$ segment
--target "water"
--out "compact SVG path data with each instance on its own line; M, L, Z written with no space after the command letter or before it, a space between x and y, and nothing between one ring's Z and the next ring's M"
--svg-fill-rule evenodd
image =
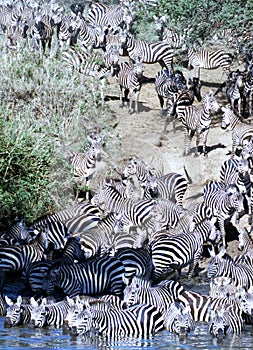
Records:
M46 349L62 349L60 350L71 349L80 350L111 349L115 350L124 349L133 350L143 348L149 348L149 350L167 349L176 350L187 349L185 350L205 349L239 349L253 349L253 331L252 326L247 326L240 337L230 335L221 341L214 340L208 333L207 325L203 324L197 325L195 331L189 334L185 340L181 340L176 336L166 331L162 331L149 340L145 340L127 339L123 341L115 343L107 343L103 338L98 336L88 337L80 337L73 338L68 334L63 334L62 329L56 329L52 327L47 327L40 329L34 329L26 326L11 328L4 328L4 318L0 317L0 349L37 349L41 348Z
M186 339L182 340L177 336L165 330L156 334L153 338L148 340L128 339L109 343L103 337L96 335L82 337L80 336L73 338L68 334L64 334L61 328L47 327L40 329L34 329L28 326L22 326L10 328L4 328L4 317L0 317L0 350L15 349L39 349L84 350L133 350L143 348L147 348L150 350L167 349L174 350L217 349L221 350L230 349L234 349L253 350L253 327L246 325L240 337L231 335L218 342L208 333L208 328L207 324L197 322L195 330L190 333ZM4 288L4 293L12 299L21 293L21 289L24 288L19 278L9 279ZM186 289L195 291L204 294L208 294L209 286L206 282L192 282L183 283Z

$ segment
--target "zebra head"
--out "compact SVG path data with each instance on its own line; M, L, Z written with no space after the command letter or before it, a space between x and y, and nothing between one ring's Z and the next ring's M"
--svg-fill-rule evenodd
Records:
M65 330L66 328L70 330L75 324L76 321L79 314L83 311L84 305L81 301L79 297L73 298L69 298L67 295L66 299L68 302L70 306L70 307L64 320L64 326Z
M8 307L7 306L7 311L4 323L4 327L8 328L11 327L15 326L19 324L21 319L21 311L22 297L20 296L19 295L16 301L17 302L13 302L8 296L5 296L5 301Z
M87 304L85 309L78 313L78 314L76 317L75 321L70 329L70 334L75 336L84 334L85 333L91 330L91 329L94 325L93 318L93 314L89 305Z
M229 185L226 191L228 201L228 205L229 205L231 209L235 210L236 214L236 223L238 223L240 215L240 213L242 213L244 212L244 208L243 197L242 193L241 193L236 185Z
M31 298L31 304L33 307L32 311L31 312L31 324L33 328L40 328L44 326L46 322L47 314L46 303L47 305L47 299L45 298L42 299L40 304L33 298Z
M145 67L144 69L143 60L141 57L142 56L135 56L137 57L133 57L134 64L133 65L133 71L135 75L139 78L141 78L143 74Z
M252 316L253 314L253 295L250 290L249 288L247 292L246 289L244 287L240 287L238 286L236 291L235 294L236 299L238 302L241 310L246 314Z
M216 99L212 90L211 90L204 96L203 101L203 105L204 109L210 112L213 111L213 112L217 112L220 108L220 107Z
M226 129L229 124L230 126L231 120L231 119L233 112L229 104L228 103L225 107L221 107L222 113L223 111L221 126L222 129Z
M227 308L231 307L227 305L225 305L215 310L209 309L210 319L208 325L208 329L210 334L219 339L224 338L227 334L227 333L229 326L229 321L227 313Z
M223 269L226 263L226 260L222 258L226 254L226 250L225 247L222 247L222 248L218 254L216 255L213 246L211 251L210 249L209 251L211 258L207 266L207 276L208 278L212 278L220 276L220 272L222 271L223 273Z
M220 276L212 279L211 278L210 285L210 291L209 295L213 298L219 298L228 297L235 294L236 290L235 284L232 278L225 276Z
M241 229L243 228L238 227L238 233L239 231L238 240L238 249L239 251L243 251L245 246L245 243L251 241L251 237L250 237L249 233L246 228Z
M189 304L185 305L183 303L179 302L173 302L167 310L165 311L164 316L164 325L167 330L178 335L183 338L185 338L189 332L195 329L195 323L191 314L191 309Z

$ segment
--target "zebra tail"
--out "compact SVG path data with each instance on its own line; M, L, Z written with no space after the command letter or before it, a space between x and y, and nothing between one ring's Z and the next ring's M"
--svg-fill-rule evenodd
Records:
M193 182L192 178L190 177L188 172L187 171L185 166L184 165L184 170L188 183L188 184L192 184Z
M221 92L222 92L223 88L226 86L227 82L228 81L226 81L222 83L217 89L214 93L214 96Z

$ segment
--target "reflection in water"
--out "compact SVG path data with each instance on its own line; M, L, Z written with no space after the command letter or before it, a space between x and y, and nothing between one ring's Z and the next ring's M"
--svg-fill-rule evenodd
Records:
M219 342L211 337L205 324L197 325L195 331L191 332L186 339L180 341L177 336L166 331L161 332L151 339L147 340L125 339L111 344L102 337L96 335L92 336L77 337L73 338L67 334L63 334L62 329L56 329L52 327L48 327L40 329L35 329L27 327L3 328L4 318L0 318L0 350L13 348L20 349L25 349L30 348L35 349L39 348L48 349L55 349L68 350L72 349L79 350L93 350L97 349L102 350L119 350L124 349L131 350L143 348L149 348L149 350L168 349L176 350L187 349L204 349L217 349L221 350L226 349L238 349L249 350L253 348L253 331L251 326L246 326L241 337L233 336L229 336Z
M196 324L195 330L189 333L186 339L180 341L179 337L166 331L163 331L157 334L151 339L146 340L126 339L112 343L108 342L104 337L98 335L78 337L72 337L68 334L64 334L61 328L57 329L50 327L39 329L26 326L10 328L4 328L4 317L0 317L0 350L11 350L16 348L20 350L29 349L39 349L82 350L133 350L143 348L147 348L150 350L162 350L160 349L181 350L211 349L224 350L232 349L241 350L253 350L253 330L252 326L246 326L240 337L231 335L219 342L208 333L208 328L207 324ZM200 283L191 285L190 281L186 288L204 294L208 294L209 288L207 283ZM16 297L20 292L20 288L13 282L6 286L4 293L11 297Z

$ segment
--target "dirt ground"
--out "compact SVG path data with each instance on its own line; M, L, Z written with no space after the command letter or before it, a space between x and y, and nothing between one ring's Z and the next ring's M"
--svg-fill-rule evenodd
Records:
M163 133L164 123L165 119L160 116L159 111L160 107L154 84L149 84L143 85L140 93L139 106L139 114L133 113L129 115L126 107L122 109L119 106L117 86L112 78L108 91L108 103L113 112L115 120L115 136L120 140L121 148L114 152L108 148L107 152L109 155L113 154L114 161L123 169L125 163L132 155L136 155L147 163L156 166L163 166L164 170L164 174L171 172L176 172L184 175L184 165L192 179L192 183L187 190L184 201L184 207L187 208L192 201L196 201L201 197L203 188L206 183L211 180L219 180L220 167L225 160L229 158L232 142L230 129L225 130L221 129L221 111L213 116L207 143L208 156L201 154L197 157L194 157L195 137L193 138L191 146L191 153L187 156L183 156L184 139L182 126L177 121L175 134L173 131L173 126L169 124L166 135ZM201 74L202 88L201 92L202 96L211 89L215 92L219 84L227 78L222 74L221 68L214 70L202 70ZM155 77L155 75L161 68L159 64L154 64L150 65L146 65L144 75L148 77ZM227 104L227 100L225 95L225 91L217 95L218 102L221 106ZM228 252L232 254L238 254L236 241L230 243ZM183 72L186 79L193 76L193 70L179 67ZM102 161L100 170L105 176L104 169L104 165ZM232 69L241 67L236 65ZM241 222L244 224L244 217ZM110 140L112 145L114 140Z

